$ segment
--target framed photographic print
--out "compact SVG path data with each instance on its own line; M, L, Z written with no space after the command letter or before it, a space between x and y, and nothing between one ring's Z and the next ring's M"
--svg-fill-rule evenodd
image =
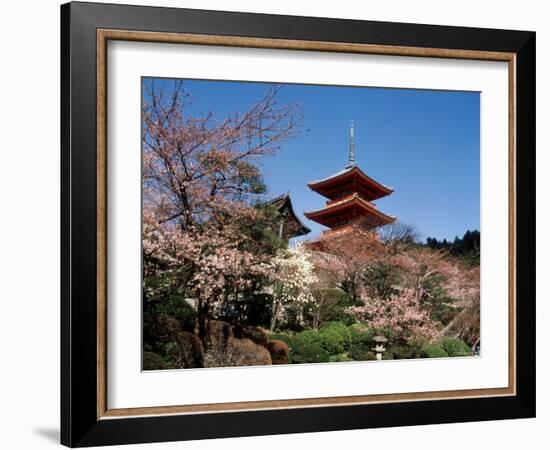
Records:
M62 444L85 446L531 417L535 416L535 35L529 32L69 2L61 7L62 95L62 300Z

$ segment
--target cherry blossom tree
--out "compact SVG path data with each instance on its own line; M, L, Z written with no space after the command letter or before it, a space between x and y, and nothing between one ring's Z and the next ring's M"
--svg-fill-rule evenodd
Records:
M413 289L424 307L430 310L437 306L437 296L427 287L432 280L437 279L442 289L453 302L457 312L464 307L472 304L476 297L479 296L480 288L479 268L469 268L456 259L451 257L446 250L437 250L421 247L415 247L390 257L389 262L400 269L403 278L402 284Z
M261 278L268 278L273 268L270 264L273 248L250 234L255 225L267 218L263 210L255 205L255 198L265 190L258 165L262 157L274 154L282 142L297 135L302 112L297 104L279 104L277 98L279 87L270 88L265 96L243 113L236 112L218 120L212 112L200 116L187 114L191 101L182 81L163 82L160 89L153 80L145 84L146 90L142 112L143 172L143 227L144 287L145 298L158 299L165 292L178 290L196 300L199 336L204 336L208 320L227 303L239 297L243 290L248 289ZM157 282L147 284L154 278Z
M306 244L312 251L316 266L319 271L332 272L338 280L338 284L348 292L354 303L359 297L359 290L361 286L361 278L366 269L384 257L386 251L383 245L374 233L357 230L341 236L330 237L319 241L310 242Z
M223 222L229 216L237 216L250 206L250 199L265 189L261 180L261 174L257 164L263 156L275 154L281 143L297 135L301 118L301 112L298 104L279 105L277 98L280 87L269 88L265 96L243 113L236 112L217 120L212 112L200 116L187 114L191 100L186 92L182 81L174 81L173 86L167 87L165 82L160 90L153 81L145 85L147 89L142 112L142 123L144 204L152 206L160 222L176 220L183 229L208 221Z
M428 312L422 309L418 294L414 289L404 289L398 293L385 300L368 298L362 298L364 304L350 309L362 320L366 322L372 327L378 330L390 330L391 335L394 342L409 344L426 342L435 336L438 330L437 324L430 318Z
M453 332L469 336L476 331L476 301L479 297L479 268L470 269L445 251L426 248L415 242L417 234L412 227L400 224L388 230L381 229L376 233L355 232L322 241L322 245L310 244L317 273L322 275L318 279L328 281L328 285L341 286L347 289L357 307L348 309L361 321L367 322L370 326L391 329L400 341L408 344L414 340L423 341L433 337L444 328L440 320L449 317L443 323L460 314L460 318L454 322Z

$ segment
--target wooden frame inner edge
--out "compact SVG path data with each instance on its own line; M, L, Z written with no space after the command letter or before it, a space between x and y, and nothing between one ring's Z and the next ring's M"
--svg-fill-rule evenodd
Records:
M226 36L105 29L97 29L97 36L97 187L97 354L97 419L110 419L123 417L224 412L251 410L300 408L305 407L337 406L410 401L455 399L481 397L512 396L516 394L516 235L516 173L515 169L516 147L515 137L516 121L516 53L435 48L412 47L349 43ZM509 257L509 387L498 388L352 396L256 401L172 406L108 409L107 398L107 221L107 40L171 43L278 49L390 55L395 56L428 57L499 61L508 62L509 82L509 229L508 237Z

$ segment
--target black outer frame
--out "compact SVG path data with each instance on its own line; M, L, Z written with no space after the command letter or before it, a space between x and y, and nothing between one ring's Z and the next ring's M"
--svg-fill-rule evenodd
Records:
M305 432L535 417L535 99L535 32L319 18L88 3L77 2L61 5L61 388L61 444L73 447ZM516 100L517 278L516 294L517 340L516 371L517 395L513 396L288 409L105 419L97 419L96 244L96 32L98 28L305 40L504 52L517 53Z

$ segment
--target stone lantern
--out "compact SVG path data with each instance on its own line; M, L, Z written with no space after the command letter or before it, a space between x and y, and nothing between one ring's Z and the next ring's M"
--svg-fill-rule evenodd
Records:
M373 337L373 342L374 340L375 345L372 349L376 354L376 359L378 360L382 360L382 356L386 349L384 345L388 342L387 338L381 335L378 335Z

